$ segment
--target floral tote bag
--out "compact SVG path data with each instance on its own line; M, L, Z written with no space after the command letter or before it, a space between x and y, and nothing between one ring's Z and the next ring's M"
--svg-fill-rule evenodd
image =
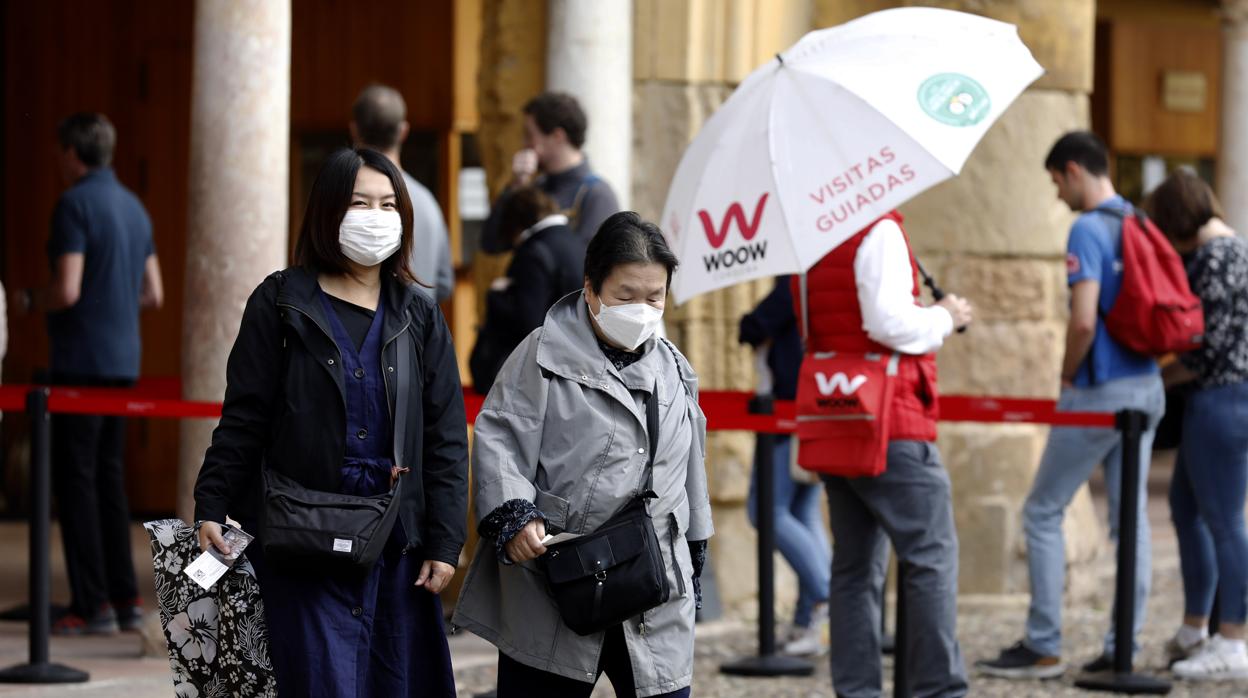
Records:
M145 526L151 540L157 600L162 628L168 645L175 695L179 698L208 698L242 696L276 696L277 688L268 653L268 635L258 583L250 563L244 556L209 590L204 589L181 571L200 554L195 528L175 519L147 522Z

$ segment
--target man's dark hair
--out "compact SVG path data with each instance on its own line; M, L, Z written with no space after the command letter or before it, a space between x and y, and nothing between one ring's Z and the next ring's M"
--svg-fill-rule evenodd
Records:
M415 281L408 264L412 242L413 214L407 188L399 171L387 157L374 149L340 149L331 154L314 180L295 250L295 262L314 271L333 275L349 273L350 269L347 257L343 253L339 242L340 226L352 200L355 182L361 167L368 167L386 175L393 187L402 224L401 248L380 264L382 275L395 275L405 283Z
M527 185L509 191L501 205L500 218L500 229L502 237L510 246L514 245L516 237L522 232L548 216L558 212L558 204L537 186Z
M111 163L116 142L116 132L114 127L105 115L92 112L78 112L67 117L58 124L57 136L62 149L72 149L79 160L87 167L92 169L106 166Z
M557 127L563 129L569 142L574 148L579 149L583 146L587 129L587 118L578 101L569 94L558 92L543 92L530 100L523 108L524 113L532 117L541 132L548 135L554 132Z
M1145 200L1144 207L1159 229L1173 240L1186 242L1195 238L1201 228L1213 218L1223 216L1221 207L1211 187L1197 175L1189 170L1181 168L1172 172Z
M365 88L357 98L353 106L352 113L361 145L380 150L389 150L398 146L402 125L406 117L406 105L402 96L396 89L380 84L374 84Z
M679 263L676 256L669 247L658 226L641 218L636 212L622 211L609 216L601 225L589 244L584 265L585 275L595 293L600 293L603 283L617 267L629 264L645 264L658 263L667 269L667 284L670 289L672 275Z
M1105 144L1100 137L1089 131L1074 131L1063 135L1053 146L1045 160L1045 169L1064 173L1067 162L1074 162L1082 167L1090 174L1097 176L1108 175L1108 152Z

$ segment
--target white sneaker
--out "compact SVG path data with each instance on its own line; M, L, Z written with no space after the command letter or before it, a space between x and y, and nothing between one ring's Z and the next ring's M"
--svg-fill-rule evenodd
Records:
M1202 650L1188 659L1175 663L1172 670L1177 677L1189 680L1231 680L1248 678L1248 650L1243 640L1228 640L1218 635L1214 635Z
M1202 628L1198 630L1186 625L1181 625L1179 630L1166 643L1165 648L1170 664L1193 657L1207 646L1209 639L1206 629Z
M827 604L820 604L813 609L811 624L807 627L793 626L794 635L792 639L783 646L783 653L794 656L817 656L825 654L829 650L830 630Z

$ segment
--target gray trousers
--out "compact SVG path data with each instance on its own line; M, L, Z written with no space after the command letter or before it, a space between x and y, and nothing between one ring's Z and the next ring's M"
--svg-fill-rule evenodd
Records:
M958 544L953 518L950 481L934 444L916 441L895 441L888 444L887 471L877 478L824 477L835 549L832 568L829 607L831 626L831 674L836 695L842 698L874 698L881 695L880 604L887 563L887 543L890 539L900 561L906 565L905 601L907 605L906 648L910 689L915 698L965 696L968 689L963 661L956 635Z

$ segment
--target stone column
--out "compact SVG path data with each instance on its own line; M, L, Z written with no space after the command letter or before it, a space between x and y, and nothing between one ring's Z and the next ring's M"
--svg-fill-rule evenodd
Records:
M196 0L194 30L189 211L183 339L183 397L190 400L217 401L224 397L226 359L235 339L246 299L267 274L286 265L290 144L291 3L287 0ZM217 420L185 420L181 430L178 478L178 515L189 522L193 513L192 487Z
M1222 0L1223 30L1223 70L1220 144L1217 165L1217 180L1218 194L1224 206L1228 224L1242 236L1248 236L1248 0Z
M632 0L549 0L546 66L546 89L570 93L580 101L588 116L589 126L584 150L590 158L593 169L613 187L622 208L628 209L631 199L632 109Z
M634 0L634 68L633 207L644 217L655 221L661 214L668 188L684 150L705 122L744 77L813 28L811 0L745 0L730 2L670 2L666 0ZM753 612L757 587L755 531L748 520L745 503L749 487L754 447L754 436L746 432L714 432L708 440L707 470L717 534L711 541L711 560L726 615ZM669 337L691 361L703 390L753 390L755 380L751 350L737 343L739 321L773 286L771 280L759 280L706 294L664 312ZM790 609L798 585L785 562L777 555L777 606Z

